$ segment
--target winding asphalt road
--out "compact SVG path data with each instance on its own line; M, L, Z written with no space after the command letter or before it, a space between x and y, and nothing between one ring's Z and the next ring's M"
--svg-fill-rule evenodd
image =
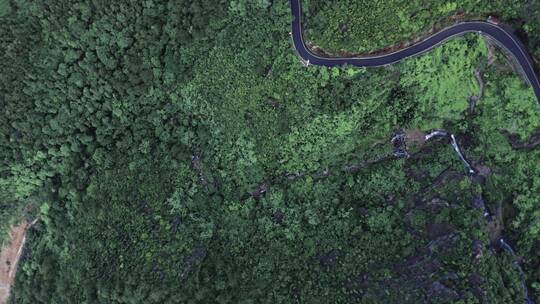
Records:
M524 46L516 35L511 30L499 25L487 22L480 22L476 21L459 23L448 27L432 35L420 42L406 48L390 53L376 56L356 57L322 57L313 53L307 48L303 39L302 30L302 11L301 0L290 0L290 6L294 19L292 22L292 36L295 48L300 57L309 64L332 67L347 64L362 67L374 67L392 64L406 58L421 54L437 46L451 38L466 33L474 32L491 37L497 44L507 50L516 60L533 89L539 104L540 104L540 83L534 69L533 63Z
M303 39L301 18L302 14L301 0L289 0L292 13L294 18L292 22L292 35L294 46L298 54L303 60L309 64L331 67L347 64L362 67L372 67L383 66L395 63L403 59L424 53L453 37L461 35L465 33L475 32L490 37L501 47L511 54L519 65L532 88L540 106L540 83L534 69L533 63L524 46L510 28L507 28L497 24L486 22L480 22L476 21L459 23L448 27L428 37L422 41L406 48L390 53L376 56L356 57L322 57L313 53L307 48ZM454 135L451 134L453 142L452 145L468 169L470 174L476 174L476 172L465 159L455 141ZM522 280L525 303L534 303L529 297L527 286L523 278ZM513 256L515 256L512 248L501 238L500 240L501 244L506 251L510 251ZM485 214L490 222L489 212L485 210ZM521 268L518 267L521 273ZM449 135L445 133L444 136Z

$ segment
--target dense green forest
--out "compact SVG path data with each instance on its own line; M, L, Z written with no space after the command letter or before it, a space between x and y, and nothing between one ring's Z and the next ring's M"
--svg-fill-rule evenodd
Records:
M414 37L422 37L425 32L435 25L439 27L462 20L484 20L489 16L496 16L516 29L540 63L540 1L495 0L485 1L463 0L446 0L442 1L424 0L388 0L384 1L372 0L303 0L305 17L306 29L305 33L307 40L329 52L341 52L364 53L379 50L388 46L405 42Z
M514 303L523 303L522 269L530 298L540 302L540 209L537 196L540 191L540 114L534 94L500 51L476 34L453 39L423 56L379 69L304 67L293 51L289 35L291 16L287 1L251 0L88 1L20 0L0 2L0 101L2 110L0 122L0 220L2 232L21 216L40 218L29 232L11 303ZM423 133L441 128L455 134L467 158L480 172L476 179L470 177L446 138L422 143ZM394 158L390 139L400 130L408 134L410 158ZM502 235L513 245L517 256L509 255L497 242ZM496 218L488 224L480 205L488 206ZM374 38L372 47L390 41Z

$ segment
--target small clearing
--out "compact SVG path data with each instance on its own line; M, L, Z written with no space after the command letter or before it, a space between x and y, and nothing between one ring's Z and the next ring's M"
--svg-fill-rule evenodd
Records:
M9 296L10 288L14 281L17 267L17 264L22 252L26 238L26 231L31 225L25 220L11 229L8 242L2 248L0 254L0 304L5 304Z

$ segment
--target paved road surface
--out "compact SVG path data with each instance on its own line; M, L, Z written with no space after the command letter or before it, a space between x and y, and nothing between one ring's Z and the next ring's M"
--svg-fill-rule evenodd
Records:
M295 48L300 57L306 62L310 64L330 67L347 64L355 66L366 67L371 67L382 66L392 64L409 57L421 54L435 47L453 37L461 35L465 33L474 32L491 37L500 46L506 49L515 59L523 71L525 76L532 87L540 105L540 84L538 77L535 73L533 63L524 46L512 31L503 26L487 22L463 22L446 28L436 33L422 41L406 48L390 53L382 55L352 58L340 57L322 57L309 51L304 42L302 34L302 22L301 24L302 13L301 0L290 0L290 6L294 19L292 22L292 36Z

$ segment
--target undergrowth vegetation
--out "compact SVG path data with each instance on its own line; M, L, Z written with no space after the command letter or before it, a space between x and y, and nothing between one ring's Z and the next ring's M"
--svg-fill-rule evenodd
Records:
M381 69L303 67L291 48L289 35L290 11L285 1L114 1L77 1L68 7L61 1L19 1L11 2L13 12L1 18L0 101L2 105L0 148L1 223L6 223L28 206L40 220L29 232L11 303L420 303L522 303L524 290L514 259L498 247L497 237L506 236L520 257L531 297L540 301L539 240L540 150L518 148L539 132L540 116L532 90L513 71L500 51L488 65L489 43L474 34L450 41L423 56ZM427 132L440 127L455 134L469 160L481 171L482 183L470 178L446 140L421 143L409 159L392 159L390 139L397 129ZM488 224L477 201L482 200L493 211L496 225ZM485 87L483 95L474 73L480 67ZM482 95L474 106L468 103L472 95Z
M327 51L334 52L343 51L357 53L363 53L379 50L394 44L405 42L414 37L420 37L435 24L441 25L462 20L484 20L490 15L498 17L503 21L512 24L526 39L530 49L540 61L540 36L537 31L540 27L540 1L511 1L497 0L493 1L449 0L441 1L419 0L391 0L387 1L367 0L334 0L330 1L316 0L303 0L306 28L305 33L307 40Z

